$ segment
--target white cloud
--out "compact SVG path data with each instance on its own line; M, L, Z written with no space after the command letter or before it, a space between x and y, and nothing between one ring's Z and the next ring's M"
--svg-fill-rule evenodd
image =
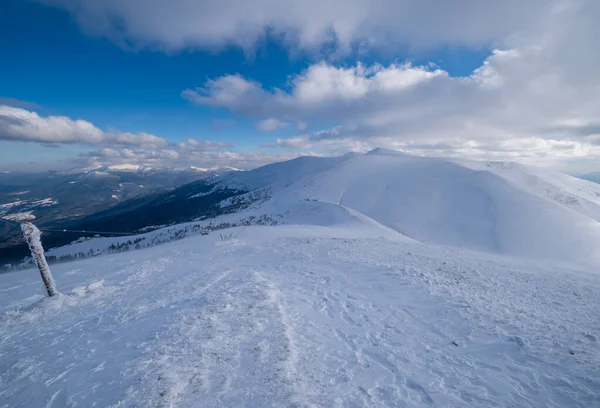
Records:
M185 90L181 93L183 97L195 103L203 105L203 104L217 106L228 106L234 104L240 98L256 97L260 96L263 92L260 85L256 82L249 81L238 75L228 75L214 80L208 80L203 88L199 88L195 90Z
M283 128L289 125L288 123L274 118L270 118L261 120L256 123L255 126L257 129L263 132L272 132L279 129Z
M255 81L247 80L238 75L227 75L207 82L202 88L184 90L181 95L197 105L229 108L233 112L253 117L264 117L283 121L292 120L302 123L315 118L324 118L329 119L342 118L353 110L361 111L379 108L377 104L398 95L405 94L422 84L430 83L437 78L446 78L447 74L442 70L425 67L415 67L409 64L393 64L388 67L377 65L368 68L359 63L354 67L336 67L322 62L310 66L306 71L291 78L292 91L288 93L279 89L268 91Z
M184 139L185 144L179 147L200 151L217 151L226 149L232 147L232 145L228 143L204 140L202 141L191 138Z
M311 66L301 75L295 77L292 81L294 87L293 96L300 104L312 104L329 103L334 101L347 102L357 101L375 94L383 94L403 91L437 76L442 76L447 73L438 69L430 70L425 67L414 67L409 64L398 65L393 64L386 68L380 65L375 65L369 68L359 63L354 67L345 68L332 66L326 63L322 62Z
M75 120L62 116L51 116L43 117L34 112L19 108L0 105L0 140L37 142L54 146L61 144L79 143L101 147L72 159L65 159L60 163L56 163L57 167L72 166L86 169L103 167L118 168L187 168L196 167L207 168L228 166L243 169L252 168L278 160L284 160L298 156L298 154L267 154L259 152L240 153L231 151L233 146L226 142L186 138L180 143L170 143L163 139L147 133L131 133L115 130L103 131L86 120Z
M169 143L164 139L147 133L132 133L113 130L106 132L101 130L88 121L82 120L74 120L64 116L49 116L43 117L32 111L0 104L0 140L37 142L44 143L62 143L66 144L73 143L82 143L94 145L144 146L149 147L164 146Z
M295 48L319 50L323 44L335 44L337 49L343 51L353 46L389 48L408 47L435 47L441 45L487 46L507 37L550 9L561 0L493 0L489 1L473 0L449 1L445 0L256 0L250 2L243 0L224 0L216 2L208 0L37 0L67 9L83 29L90 33L107 37L124 47L149 47L172 51L193 48L215 49L233 45L249 50L269 36Z
M104 132L104 143L107 144L141 146L164 146L169 143L164 139L144 132L137 133L133 133L117 131Z
M267 89L257 82L237 76L224 76L210 81L198 90L186 90L186 96L195 103L225 108L254 119L269 118L296 123L335 123L336 127L277 141L270 145L299 149L314 149L327 146L348 146L353 149L356 143L394 147L430 155L441 154L474 157L506 158L545 161L550 159L597 157L600 140L600 72L596 68L600 63L600 50L595 41L600 35L597 19L600 15L600 2L589 0L565 0L555 4L549 2L528 25L502 39L503 48L493 52L479 69L465 77L453 77L443 70L429 66L421 67L408 64L339 66L323 62L313 64L300 74L291 78L289 90ZM500 2L484 2L489 5Z
M225 150L210 150L194 149L184 143L166 148L144 149L140 148L132 149L125 149L105 148L90 152L72 160L72 164L81 168L95 168L107 166L125 166L141 168L164 168L177 169L225 167L232 167L240 169L250 169L276 161L286 160L297 157L300 153L278 154L268 154L260 152L248 152L242 153ZM207 141L201 144L216 143Z
M233 145L224 142L186 138L180 143L172 143L166 146L150 147L106 147L83 154L69 161L70 166L89 169L110 166L163 169L179 169L225 167L232 167L240 169L249 169L280 160L284 160L296 157L301 153L275 154L268 154L260 152L249 152L241 153L232 151Z
M310 139L311 138L300 136L288 138L285 139L277 138L275 143L265 143L262 147L281 147L288 148L303 149L312 148L313 144Z
M297 129L300 131L305 131L308 127L308 123L304 121L298 121L296 124Z

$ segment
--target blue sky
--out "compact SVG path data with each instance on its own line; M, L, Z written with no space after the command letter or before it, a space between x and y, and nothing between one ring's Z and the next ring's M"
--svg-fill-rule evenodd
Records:
M487 103L485 91L462 88L461 79L474 81L474 73L497 64L487 75L500 77L498 67L515 76L514 84L523 83L522 72L514 73L508 54L492 54L493 50L526 48L531 45L522 39L513 44L510 39L525 29L517 24L506 32L482 29L478 23L462 32L460 20L431 35L423 35L421 28L399 30L395 20L358 21L334 14L330 21L324 19L325 29L334 32L334 38L290 41L288 32L314 32L308 9L306 21L285 15L285 9L271 18L276 22L241 35L235 31L214 34L182 30L179 38L163 32L159 7L152 16L153 25L146 24L150 10L141 11L134 0L119 3L110 10L97 10L90 0L90 13L81 12L77 1L57 0L43 4L33 1L6 0L0 15L0 47L4 63L0 64L0 103L31 112L42 118L61 117L89 122L103 132L147 133L168 141L163 150L188 138L222 144L223 148L210 149L213 156L204 151L207 165L216 163L214 153L258 154L256 163L293 155L366 149L378 145L413 151L417 154L443 154L447 151L455 156L502 156L502 140L537 138L558 142L571 141L584 121L580 113L563 119L566 125L540 135L538 123L519 123L525 119L511 116L497 128L511 130L503 136L486 137L468 129L481 120L486 130L494 120L479 105ZM81 165L95 149L132 149L125 142L90 142L76 133L65 143L41 134L42 122L35 136L14 132L0 137L0 160L3 168L19 167L18 163L34 160L38 169ZM375 90L389 87L378 79L377 72L405 77L414 74L441 72L427 77L433 84L418 81L392 95ZM350 23L373 28L372 45L344 31ZM239 96L229 83L217 81L228 76L242 78L246 83L258 86ZM215 11L224 24L254 24L245 14L228 17L226 8ZM189 7L198 13L197 24L203 24L203 1L179 0L173 6ZM189 16L175 13L165 17L165 25L177 34L178 24ZM310 86L334 91L306 99L299 94ZM203 87L205 99L183 98L182 91ZM424 10L403 24L408 27L412 20L424 19L423 31L433 31ZM480 25L499 26L493 11L481 17ZM104 13L119 21L116 27L102 27ZM276 124L268 131L260 130L261 119ZM371 123L380 112L394 119ZM531 99L509 89L526 106ZM232 91L236 101L223 103L222 97ZM402 122L395 118L415 109L415 113ZM135 142L135 149L157 149ZM475 153L468 151L473 142L479 143ZM357 91L362 99L347 102ZM249 45L244 41L253 35L258 38ZM20 112L6 113L11 121ZM474 100L473 106L463 106L469 98ZM468 14L460 10L450 10L446 13ZM490 103L489 109L507 109ZM132 3L130 8L119 9L123 3ZM517 145L511 151L523 150L525 145ZM360 118L360 112L371 112L368 117ZM546 156L544 152L535 151L533 156ZM525 33L532 38L543 33ZM571 132L569 119L577 129ZM140 155L134 159L145 165ZM457 104L461 108L448 114ZM211 81L219 86L209 89Z

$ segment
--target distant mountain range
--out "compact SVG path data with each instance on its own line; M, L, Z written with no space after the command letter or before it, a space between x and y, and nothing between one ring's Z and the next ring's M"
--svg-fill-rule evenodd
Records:
M35 220L35 224L42 228L54 228L86 224L86 219L93 214L112 214L110 209L117 208L115 212L123 211L118 209L125 202L125 208L134 208L178 187L198 180L213 177L221 172L219 168L208 169L156 170L144 168L123 168L115 166L84 171L71 171L36 173L0 173L0 263L20 259L27 254L27 248L24 246L18 223L24 220ZM67 240L79 238L76 236L67 237L63 233L65 239L59 240L62 244ZM114 224L108 224L99 229L109 231ZM43 237L51 243L53 238L48 233Z

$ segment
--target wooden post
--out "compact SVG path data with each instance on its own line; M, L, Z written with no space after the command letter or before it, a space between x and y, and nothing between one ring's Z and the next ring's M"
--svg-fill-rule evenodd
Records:
M51 297L59 294L55 287L55 283L51 274L50 269L46 260L40 238L41 233L37 227L30 222L21 223L21 229L28 244L32 255L40 272L42 280L46 289L48 296Z

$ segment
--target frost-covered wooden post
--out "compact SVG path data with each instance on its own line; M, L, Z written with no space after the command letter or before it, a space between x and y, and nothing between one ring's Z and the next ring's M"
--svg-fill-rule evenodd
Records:
M44 250L42 246L40 236L41 234L38 228L30 222L21 223L21 229L28 244L32 255L40 272L41 276L49 297L55 296L60 293L56 289L52 275L44 254Z

